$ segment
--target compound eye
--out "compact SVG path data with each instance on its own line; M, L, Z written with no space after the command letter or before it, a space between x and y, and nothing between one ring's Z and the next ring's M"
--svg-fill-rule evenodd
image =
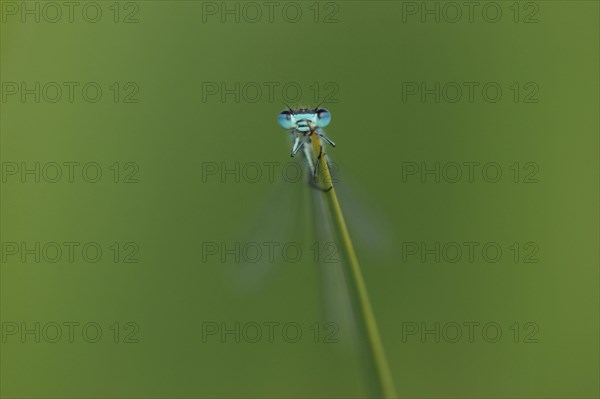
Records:
M325 127L330 124L331 118L331 114L327 109L321 108L317 110L317 114L318 122L319 127Z
M292 127L292 113L288 110L284 110L278 114L278 122L281 127L285 129L291 129Z

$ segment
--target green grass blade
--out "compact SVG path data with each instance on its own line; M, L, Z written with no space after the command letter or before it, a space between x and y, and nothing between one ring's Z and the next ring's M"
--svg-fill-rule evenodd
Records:
M393 381L375 317L370 302L367 289L348 229L339 203L325 156L322 156L318 161L319 174L324 188L332 187L329 191L324 193L327 200L330 216L337 234L341 241L341 247L346 261L344 266L349 294L352 300L357 318L358 327L363 331L363 335L366 341L366 352L369 358L376 382L377 395L386 398L397 398ZM321 144L317 136L313 135L312 144L315 160L319 157Z

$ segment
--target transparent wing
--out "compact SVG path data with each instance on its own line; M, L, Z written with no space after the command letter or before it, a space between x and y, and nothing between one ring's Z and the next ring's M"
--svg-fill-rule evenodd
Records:
M261 256L256 258L252 255L244 253L240 262L232 271L231 281L235 289L242 293L249 293L259 290L282 269L281 250L274 250L270 254L271 248L280 248L281 244L293 241L296 237L301 236L305 227L302 222L307 219L302 217L305 212L304 207L299 195L303 185L279 181L271 186L263 204L259 209L248 211L255 215L241 227L236 241L241 243L242 248L248 248L252 252L252 245L262 251Z
M240 241L261 243L268 242L286 242L302 239L304 243L318 243L320 252L315 267L318 280L323 321L335 323L341 331L354 331L352 309L344 274L342 254L329 219L323 192L309 186L305 178L301 181L291 184L283 182L273 185L263 207L255 211L256 216L247 224L240 235ZM344 175L343 181L338 181L335 185L353 241L360 255L368 255L369 261L362 264L373 264L373 259L384 258L393 251L392 235L386 233L387 227L384 218L371 210L376 208L367 195L354 192ZM253 262L243 261L233 269L232 280L235 289L242 294L251 294L261 290L286 268L279 252L275 254L276 258L268 261ZM302 170L309 171L304 159L297 159Z
M358 252L361 265L377 265L377 259L386 259L393 251L393 236L389 233L390 229L383 216L371 211L377 208L369 197L364 194L360 195L351 187L344 175L344 181L338 181L335 186L353 242ZM324 256L319 266L319 271L323 309L323 319L334 322L345 331L354 331L352 307L347 289L342 261L341 247L337 262L328 262ZM333 240L337 240L323 200L322 193L317 190L313 190L313 211L315 223L315 235L320 242L327 242Z
M325 252L320 256L317 264L322 312L322 319L335 324L341 331L354 332L352 309L342 264L343 260L340 247L333 230L332 222L329 218L322 191L312 189L312 207L314 234L316 240L321 246ZM346 343L351 344L357 337L351 337Z
M393 229L388 220L383 214L377 211L381 208L371 196L363 191L354 190L352 182L345 173L342 179L335 185L341 205L347 220L346 221L355 245L363 252L367 253L371 259L378 260L388 259L394 252Z
M322 143L323 150L326 154L334 187L336 191L349 228L354 245L368 253L371 259L382 260L390 257L394 253L393 228L383 213L378 212L381 208L373 196L363 190L358 190L359 185L346 173L341 173L339 165L332 159L336 151ZM322 175L316 177L325 179Z

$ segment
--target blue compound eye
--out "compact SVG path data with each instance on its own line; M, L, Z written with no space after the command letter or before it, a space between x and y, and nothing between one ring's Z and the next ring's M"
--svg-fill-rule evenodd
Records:
M281 112L280 112L278 116L278 122L281 127L285 129L291 129L292 127L292 114L289 110L285 110Z
M322 127L326 127L330 123L331 119L331 114L327 109L321 108L317 110L318 126L322 128Z

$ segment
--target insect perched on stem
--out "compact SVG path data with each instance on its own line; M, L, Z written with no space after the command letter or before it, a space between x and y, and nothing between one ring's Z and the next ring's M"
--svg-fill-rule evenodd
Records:
M335 147L335 143L325 135L323 128L329 125L331 121L331 113L327 110L318 106L313 109L307 108L292 109L288 105L288 109L279 113L278 120L279 125L290 132L294 143L291 152L292 157L303 149L311 173L309 183L327 193L325 196L311 196L320 199L319 203L326 206L322 207L324 219L329 220L336 233L343 256L342 264L344 275L343 279L351 307L356 328L359 333L361 345L364 349L366 368L370 384L376 397L391 398L397 397L392 376L387 362L386 355L372 308L370 302L366 286L358 260L331 177L330 169L323 147L322 140ZM323 177L323 185L317 184L316 179L320 170ZM325 292L332 293L332 287L328 285ZM319 223L315 225L321 226L325 224ZM320 268L325 271L329 268Z
M288 110L281 111L278 116L278 122L282 128L288 130L291 134L294 141L291 153L292 158L303 148L305 157L308 163L312 178L309 183L326 192L332 189L332 184L325 188L316 185L319 167L323 157L326 161L326 154L323 150L322 139L335 148L335 144L325 133L323 128L329 125L331 118L331 113L326 109L318 106L313 109L305 108L293 109L288 106Z
M354 248L331 177L330 169L327 160L326 154L323 150L322 140L335 147L334 142L325 135L323 128L329 125L332 116L329 111L318 106L313 109L306 108L292 109L288 105L288 110L281 111L278 116L279 125L291 133L294 143L291 152L293 157L302 147L308 163L312 178L309 182L314 186L326 192L327 203L324 214L328 213L337 234L342 250L344 260L343 265L348 296L351 300L357 328L360 332L361 341L367 355L369 376L369 381L373 382L374 396L388 398L397 397L376 321L369 299L367 289ZM316 179L320 169L323 175L323 186L317 184Z

